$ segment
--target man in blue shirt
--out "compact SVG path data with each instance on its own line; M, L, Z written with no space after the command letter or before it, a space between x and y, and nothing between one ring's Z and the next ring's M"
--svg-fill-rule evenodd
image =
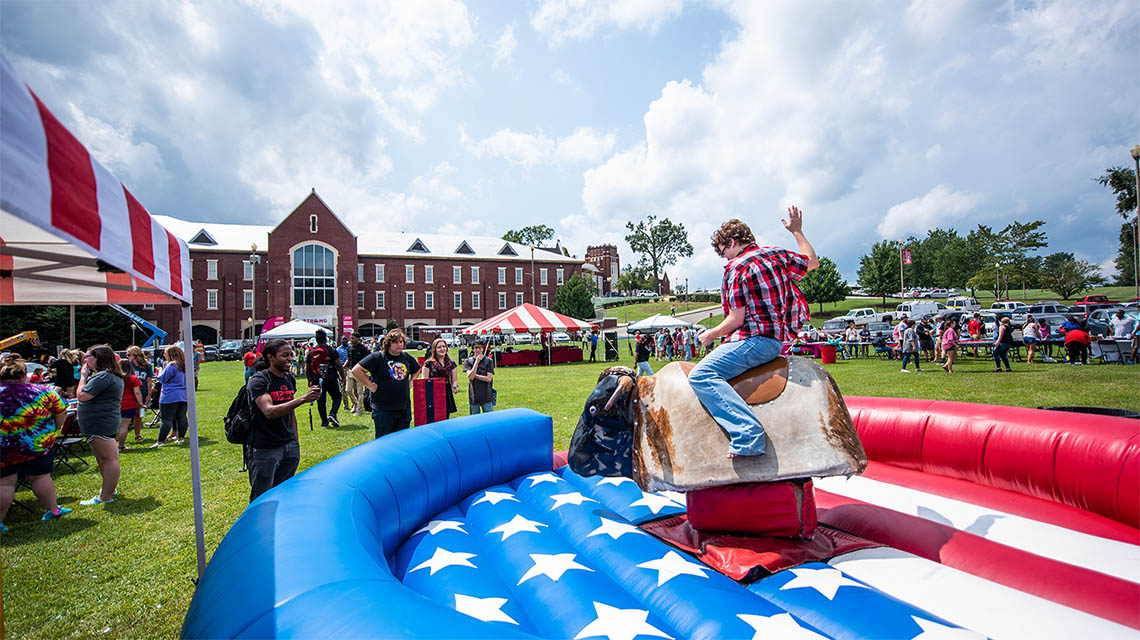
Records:
M596 362L596 353L598 341L598 335L597 331L592 331L589 338L590 344L590 351L589 362Z
M1081 328L1081 324L1077 321L1073 315L1069 315L1064 323L1062 323L1061 328L1062 332L1065 333L1072 330Z
M341 366L344 367L348 359L349 341L347 335L342 335L339 345L335 350L338 356Z

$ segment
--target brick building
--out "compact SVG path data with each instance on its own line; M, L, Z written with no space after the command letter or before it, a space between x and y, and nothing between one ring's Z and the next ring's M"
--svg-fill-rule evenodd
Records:
M617 290L617 283L620 276L620 261L617 247L613 245L600 245L587 247L585 261L595 266L599 270L594 275L598 293L603 296Z
M472 324L527 301L548 308L564 280L582 269L583 261L542 249L534 249L496 238L349 229L314 191L275 227L186 221L168 216L155 216L163 226L189 243L192 267L194 337L205 343L250 336L270 317L298 318L335 329L337 336L349 327L364 335L382 334L389 320L416 336L420 327ZM175 335L179 320L177 307L142 310L141 315Z

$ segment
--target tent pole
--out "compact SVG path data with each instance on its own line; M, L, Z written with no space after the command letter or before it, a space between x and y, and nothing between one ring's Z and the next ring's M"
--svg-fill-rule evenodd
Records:
M196 385L190 382L193 375L195 354L193 344L191 316L191 305L182 303L182 341L184 352L184 360L187 365L187 391L190 453L194 507L196 555L197 561L197 579L201 578L206 566L205 552L203 510L200 465L198 429L196 406Z
M69 305L69 348L73 350L76 349L75 324L75 305Z

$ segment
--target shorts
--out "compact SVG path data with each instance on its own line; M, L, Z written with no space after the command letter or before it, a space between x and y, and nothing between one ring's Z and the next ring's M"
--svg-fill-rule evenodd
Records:
M0 467L0 477L4 477L18 473L27 476L38 476L49 474L53 471L54 454L51 449L44 454L23 462Z
M121 409L121 419L133 419L139 415L139 408L133 408L131 409Z
M89 444L95 439L99 439L108 441L117 442L117 436L95 435L87 435L84 436L87 443Z
M1022 341L1025 345L1029 345L1034 344L1037 342L1037 338L1031 337L1023 337Z
M945 352L952 352L956 351L956 346L952 345L948 346L944 346L942 350Z

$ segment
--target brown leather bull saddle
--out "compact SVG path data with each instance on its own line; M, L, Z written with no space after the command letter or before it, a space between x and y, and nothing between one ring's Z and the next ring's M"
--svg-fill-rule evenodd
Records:
M760 366L751 369L733 378L729 382L739 395L750 405L756 405L770 402L782 394L787 386L788 378L788 362L786 358L779 356L773 360ZM695 365L689 362L679 363L687 377Z

